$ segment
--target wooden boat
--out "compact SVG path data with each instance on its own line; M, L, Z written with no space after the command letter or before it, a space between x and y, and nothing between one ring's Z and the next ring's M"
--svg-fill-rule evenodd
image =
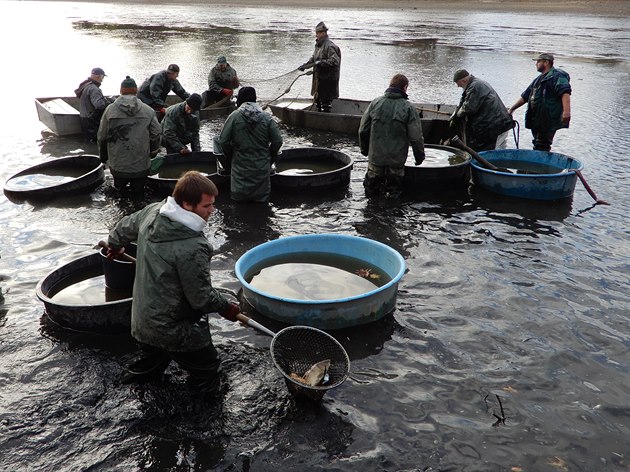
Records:
M14 200L39 199L70 195L89 192L101 185L105 181L104 167L98 156L85 154L60 158L45 162L28 168L14 175L7 180L4 186L4 192L7 197Z
M36 98L35 103L39 120L51 130L56 136L76 135L81 134L80 118L79 111L80 106L78 97L47 97L43 98ZM220 116L229 114L236 109L236 104L230 101L228 105L214 106L210 106L199 111L200 120L208 120ZM182 101L179 97L173 94L168 94L166 101L166 105L171 106Z
M420 166L416 166L411 147L405 167L404 183L405 191L412 193L421 193L425 190L435 190L439 188L440 191L455 190L462 190L467 187L470 179L470 168L471 156L465 151L447 146L427 144L425 148L426 158Z
M361 118L371 101L343 99L333 100L331 113L318 112L310 99L287 98L279 100L268 105L274 115L287 125L357 135ZM414 103L421 117L425 142L429 144L440 144L442 140L449 138L448 123L450 116L455 110L455 106L451 105Z
M490 163L513 172L488 169L475 160L471 162L472 179L474 184L482 188L498 194L519 198L539 200L554 200L572 197L577 180L577 174L571 170L582 170L583 166L581 162L571 157L557 153L533 150L503 149L491 151L480 152L479 155Z
M51 272L36 285L36 295L44 303L46 315L54 322L62 327L80 331L86 331L107 334L126 332L130 331L132 298L130 292L118 291L106 288L104 280L102 257L98 252L74 260ZM76 293L74 299L63 297L62 291L76 287Z
M159 166L152 165L153 174L148 177L147 182L147 187L153 190L157 194L167 196L171 194L180 176L185 172L191 170L196 170L207 176L211 180L218 186L220 186L229 181L229 176L219 175L217 168L217 163L216 154L205 151L200 151L182 155L178 153L155 158L154 161L159 160Z
M327 148L311 147L309 148L295 148L283 150L279 155L275 167L275 172L271 177L271 185L273 190L279 189L283 190L305 192L323 190L345 186L349 184L354 161L350 156L342 152Z

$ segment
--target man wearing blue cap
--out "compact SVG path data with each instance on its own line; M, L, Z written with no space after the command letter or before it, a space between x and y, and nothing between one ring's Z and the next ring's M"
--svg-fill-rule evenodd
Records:
M554 55L547 53L542 53L535 59L537 70L540 74L521 95L515 103L507 111L511 114L526 102L528 105L525 117L525 127L532 130L534 150L550 151L555 134L558 129L569 127L571 116L570 96L572 92L569 74L560 69L554 68Z
M101 118L105 109L112 101L105 98L100 88L101 84L106 74L102 68L98 67L92 69L90 77L83 81L75 91L76 96L80 99L80 117L82 134L85 139L90 142L96 142L97 133Z

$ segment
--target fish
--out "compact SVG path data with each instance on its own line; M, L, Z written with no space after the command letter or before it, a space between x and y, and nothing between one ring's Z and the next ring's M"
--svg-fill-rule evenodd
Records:
M319 362L311 366L302 377L294 372L289 375L292 379L304 384L312 387L320 385L327 380L328 374L328 370L332 362L328 359Z

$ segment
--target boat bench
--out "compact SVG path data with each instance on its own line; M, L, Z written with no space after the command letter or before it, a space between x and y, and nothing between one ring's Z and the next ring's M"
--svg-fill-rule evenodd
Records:
M80 112L61 98L57 98L41 103L41 105L53 114L68 115L70 114L75 115L79 115Z

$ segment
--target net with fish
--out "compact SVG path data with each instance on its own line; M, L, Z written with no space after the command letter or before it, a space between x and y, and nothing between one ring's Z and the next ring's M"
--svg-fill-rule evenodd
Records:
M321 400L326 391L339 385L345 381L349 374L350 361L345 349L336 339L319 329L303 326L292 326L279 331L273 339L271 345L271 354L273 362L283 375L289 391L296 396L303 397L313 400ZM295 379L303 376L316 364L325 360L330 360L330 364L319 385L311 386Z

